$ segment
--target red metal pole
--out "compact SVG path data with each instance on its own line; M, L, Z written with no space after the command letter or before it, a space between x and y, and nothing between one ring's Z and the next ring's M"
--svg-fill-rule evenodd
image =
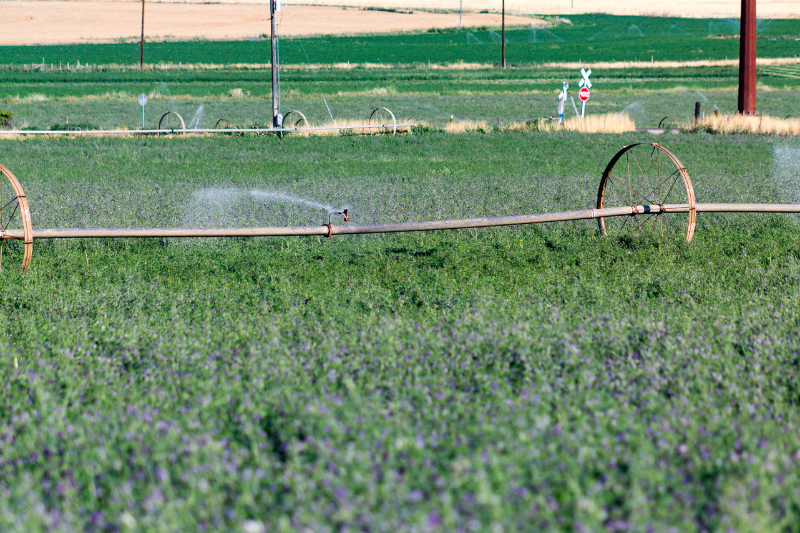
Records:
M740 40L740 57L738 103L738 111L743 114L756 114L756 108L756 0L742 0Z

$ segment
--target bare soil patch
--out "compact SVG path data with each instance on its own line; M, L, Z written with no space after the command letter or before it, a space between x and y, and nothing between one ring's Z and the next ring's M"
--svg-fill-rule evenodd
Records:
M505 0L506 14L556 14L563 15L589 13L605 13L623 15L664 16L674 16L700 18L739 17L741 12L741 2L737 0L675 0L659 3L634 0ZM473 11L489 10L496 11L500 10L500 2L488 3L484 0L302 0L305 4L326 5L346 4L356 6L365 6L389 8L442 9L458 11L462 1L464 10ZM762 18L800 18L800 2L796 0L757 0L757 17ZM263 0L220 0L234 2Z
M138 40L141 32L141 3L112 1L102 2L46 1L42 2L0 2L0 18L4 23L4 30L0 35L0 45L107 42L117 40ZM270 33L269 6L264 3L234 4L168 3L148 3L145 7L145 36L147 40L184 39L230 39L253 38ZM405 13L322 6L286 6L279 14L279 34L286 36L321 34L351 34L456 27L460 24L458 14L422 12ZM463 15L464 26L499 25L501 21L498 14L470 13ZM542 23L527 16L507 16L507 25Z

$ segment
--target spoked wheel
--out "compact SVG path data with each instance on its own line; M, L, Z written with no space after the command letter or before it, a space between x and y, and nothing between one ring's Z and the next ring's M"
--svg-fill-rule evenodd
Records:
M186 133L186 128L185 123L181 115L174 111L170 111L163 114L159 121L158 126L158 130L166 130L170 133L181 132L185 137Z
M302 112L295 110L291 110L283 116L282 128L286 130L304 131L304 136L308 137L309 133L308 129L310 126L306 117ZM283 131L279 133L280 138L293 133L289 131Z
M231 129L232 127L231 123L226 119L222 118L217 121L215 125L215 129Z
M380 134L389 134L396 135L397 127L397 122L395 116L392 111L385 107L379 107L372 111L368 120L368 125L374 125L381 126L378 128L371 128L370 131L373 135Z
M18 268L24 271L30 264L32 253L32 226L30 212L26 197L20 184L14 175L4 165L0 165L0 270Z
M639 143L624 148L613 157L604 171L598 192L597 209L629 206L635 210L633 215L598 218L599 228L605 235L618 237L640 234L672 239L684 238L688 242L692 241L696 220L696 209L695 198L690 178L683 164L670 152L656 143Z

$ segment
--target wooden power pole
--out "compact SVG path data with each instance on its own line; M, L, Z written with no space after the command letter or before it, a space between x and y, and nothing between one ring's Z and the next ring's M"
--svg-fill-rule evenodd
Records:
M501 33L501 42L502 68L506 69L505 45L506 41L505 36L505 10L504 8L505 0L502 0L502 16L501 21L502 26Z
M741 5L740 54L738 100L738 112L744 114L756 114L756 108L756 0L742 0Z
M279 118L279 107L277 81L278 72L277 57L277 38L275 11L277 0L270 0L271 30L271 56L272 98L273 128L277 128L281 126Z
M145 0L142 0L142 9L141 32L141 36L140 59L140 69L143 69L144 53L144 26L145 4Z

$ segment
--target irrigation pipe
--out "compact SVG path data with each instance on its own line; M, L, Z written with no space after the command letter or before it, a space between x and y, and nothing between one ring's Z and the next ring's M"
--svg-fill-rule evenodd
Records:
M385 128L386 125L369 125L331 126L323 126L303 128L240 128L218 129L186 129L185 134L230 133L294 133L310 131L350 130L363 129L376 129ZM168 129L144 129L142 130L24 130L0 130L0 135L115 135L152 134L185 133L181 131ZM397 124L395 128L412 128L414 124Z
M71 228L33 229L27 198L18 180L5 166L0 165L0 269L2 269L4 250L8 261L17 258L23 271L30 265L34 239L111 238L239 237L276 236L323 236L447 230L597 219L600 232L606 235L621 235L625 233L650 231L650 235L659 234L683 235L686 242L691 242L694 233L697 212L800 213L800 204L696 203L693 188L685 167L672 153L656 143L639 143L625 147L612 158L602 175L595 209L523 215L380 224L332 225L330 221L333 215L344 215L345 221L349 219L346 211L329 213L327 224L307 226L210 228ZM680 221L684 215L687 223L684 227ZM635 204L630 199L642 200Z
M213 228L84 228L39 229L32 231L32 239L111 238L240 237L275 236L324 236L445 230L519 225L565 221L597 219L603 217L619 217L640 215L689 212L689 204L669 204L660 206L645 205L511 216L379 224L355 225L333 225ZM747 212L770 213L800 213L800 204L696 204L695 212ZM24 229L8 229L0 232L0 239L24 239Z

